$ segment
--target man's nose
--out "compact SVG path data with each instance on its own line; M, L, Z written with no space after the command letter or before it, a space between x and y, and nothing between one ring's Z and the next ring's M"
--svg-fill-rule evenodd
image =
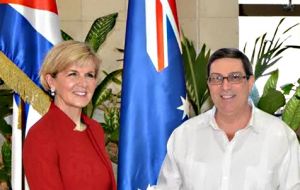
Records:
M230 89L231 87L231 83L229 82L227 77L225 78L223 78L223 80L222 85L221 85L223 89Z

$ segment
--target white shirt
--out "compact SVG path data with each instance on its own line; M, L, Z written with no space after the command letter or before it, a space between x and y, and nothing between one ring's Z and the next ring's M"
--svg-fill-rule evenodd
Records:
M229 141L224 131L219 128L214 118L215 112L214 108L205 113L190 119L174 130L168 141L167 148L167 153L160 172L156 189L163 190L300 190L300 147L296 135L283 121L256 108L252 109L252 115L247 127L241 130L237 131L233 139Z

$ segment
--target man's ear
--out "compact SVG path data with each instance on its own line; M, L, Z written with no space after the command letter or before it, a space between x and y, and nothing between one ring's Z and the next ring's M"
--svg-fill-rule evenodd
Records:
M251 75L248 80L249 87L249 91L250 93L252 89L255 82L255 80L254 75Z

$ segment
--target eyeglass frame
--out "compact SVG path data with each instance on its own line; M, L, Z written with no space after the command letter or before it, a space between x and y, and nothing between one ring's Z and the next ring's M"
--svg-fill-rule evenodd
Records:
M245 79L249 80L249 79L251 75L244 75L243 73L239 72L232 72L227 75L228 76L223 76L222 74L218 73L211 73L209 77L207 78L208 84L215 85L221 85L223 84L225 79L227 79L228 83L233 84L238 84L242 83L242 80ZM212 83L211 80L211 74L215 74L219 76L217 77L221 77L221 78L220 82L216 83ZM234 77L234 74L239 74L238 76L240 77L238 81L234 81L232 78Z

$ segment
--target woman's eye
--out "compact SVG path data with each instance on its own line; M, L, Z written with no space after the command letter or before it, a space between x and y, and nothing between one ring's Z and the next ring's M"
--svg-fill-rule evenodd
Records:
M72 72L67 75L69 76L76 76L76 73L74 72Z
M95 78L95 75L93 73L89 73L86 75L90 78Z

